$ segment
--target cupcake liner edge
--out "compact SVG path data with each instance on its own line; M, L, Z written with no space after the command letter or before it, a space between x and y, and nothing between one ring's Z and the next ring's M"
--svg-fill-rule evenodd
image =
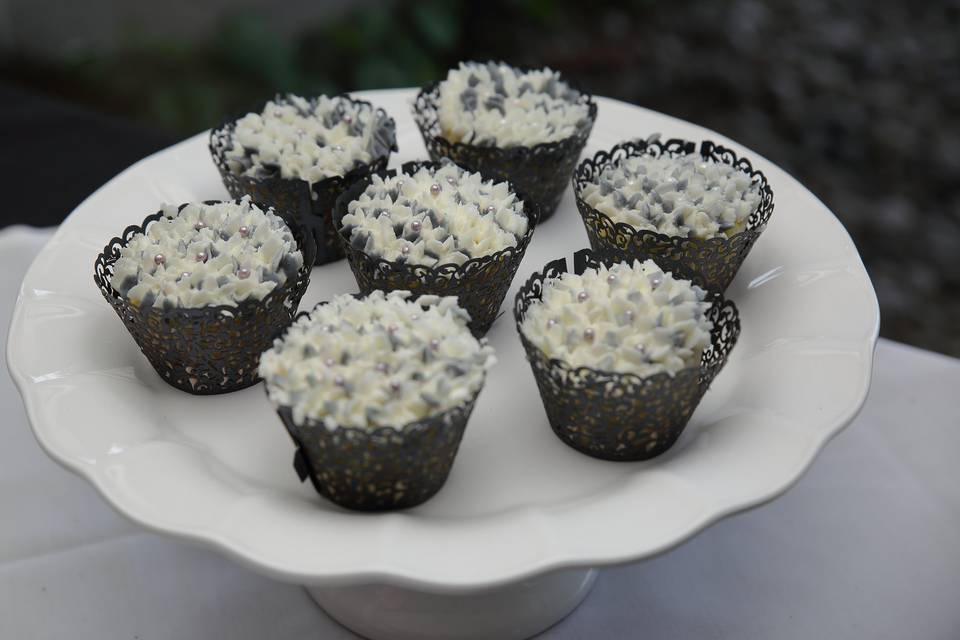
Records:
M508 182L511 191L523 200L528 222L527 232L517 240L517 244L494 253L469 259L461 265L449 264L430 266L391 261L373 256L351 246L350 241L341 228L341 222L350 202L358 197L370 184L371 175L353 185L338 198L333 217L340 241L361 291L406 289L416 293L435 293L439 295L462 295L461 304L471 314L471 331L478 337L486 333L499 315L499 309L539 222L539 212L535 204ZM437 168L439 163L411 160L398 169L379 172L380 177L391 177L400 173L410 173L422 167ZM498 278L504 271L509 273L510 278ZM496 311L489 310L496 304Z
M561 258L547 263L541 271L534 272L515 296L514 313L517 329L541 396L551 428L562 441L585 454L608 460L643 460L658 455L670 447L683 430L693 411L726 361L739 336L740 328L739 314L733 302L725 299L720 292L711 292L711 319L715 320L710 346L705 349L698 366L685 368L673 376L663 373L643 377L627 372L609 372L586 367L572 367L559 358L550 358L524 335L521 325L527 309L541 296L545 281L568 270L567 258ZM574 254L574 273L582 273L584 269L618 261L615 257L599 254L589 249L581 249Z
M128 226L121 235L110 240L94 261L94 281L104 298L116 312L140 350L163 380L178 389L197 395L208 395L238 390L259 383L254 360L259 360L261 344L267 335L270 341L289 323L309 283L312 240L304 229L288 225L293 233L304 256L304 263L296 275L271 291L261 300L245 299L234 305L223 305L164 309L153 306L146 308L136 307L114 289L110 280L113 266L120 256L120 251L135 234L145 232L149 226L164 216L162 210L146 217L141 224ZM254 331L249 331L251 323L261 325ZM205 355L202 349L213 349ZM221 201L204 201L208 204Z
M668 268L706 288L723 290L727 288L771 217L774 206L772 190L765 175L753 167L748 158L738 156L733 150L708 140L700 141L700 152L703 157L727 164L747 173L760 186L761 202L748 218L746 228L731 237L699 238L672 236L648 229L639 229L623 222L617 222L584 201L581 194L584 184L592 181L606 168L627 158L646 154L656 157L666 154L677 155L695 152L696 142L675 138L661 142L653 136L645 140L629 140L598 152L578 165L571 180L576 203L592 248L599 253L606 253L626 259L654 258L664 268Z

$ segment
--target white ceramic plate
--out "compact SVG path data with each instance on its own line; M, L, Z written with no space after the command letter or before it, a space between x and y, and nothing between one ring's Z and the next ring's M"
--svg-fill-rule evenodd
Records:
M178 203L226 196L201 134L137 163L98 190L71 214L29 269L17 304L8 341L8 361L39 442L54 459L90 480L117 510L149 529L209 544L274 577L310 584L388 583L438 591L462 591L503 584L559 567L591 566L636 560L670 548L724 516L773 498L795 482L822 446L854 417L866 397L879 321L876 297L854 246L841 224L812 194L772 163L714 133L672 118L609 99L599 99L599 117L586 153L652 133L722 142L747 155L769 178L777 203L772 220L727 293L741 308L742 338L678 443L662 457L645 463L613 463L591 459L565 446L551 432L509 312L499 319L488 336L501 358L483 391L446 487L427 504L406 512L368 515L339 510L299 482L291 466L293 446L259 386L225 396L195 397L169 387L154 373L92 281L93 261L107 241L166 202ZM558 213L537 230L503 309L508 310L517 287L535 269L588 243L569 188ZM397 119L400 151L393 163L424 156L422 142L409 114L410 90L363 93ZM315 269L303 307L357 287L345 261Z

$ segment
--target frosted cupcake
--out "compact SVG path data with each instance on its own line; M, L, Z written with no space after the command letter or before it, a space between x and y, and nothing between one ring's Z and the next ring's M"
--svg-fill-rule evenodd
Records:
M730 283L771 216L773 209L773 195L765 176L729 149L704 141L697 152L695 143L681 140L659 141L656 136L646 141L625 142L582 162L573 177L574 193L592 249L628 260L653 258L662 267L707 288L723 291Z
M415 101L414 115L432 159L448 158L465 167L491 177L508 179L540 208L542 220L548 218L557 207L570 175L589 136L596 117L597 107L590 96L575 89L550 69L521 69L502 63L485 63L465 62L448 72L446 79L423 88Z
M374 174L347 191L337 203L336 219L349 261L362 292L402 289L419 294L455 295L471 315L470 326L475 335L483 335L493 323L531 237L537 220L536 209L518 194L509 183L486 179L446 161L442 164L426 163L406 163L401 170Z
M565 259L548 264L541 273L535 273L518 293L514 308L518 330L539 387L551 427L564 442L587 455L610 460L639 460L657 456L674 444L715 375L720 371L739 334L739 317L733 304L661 269L653 260L622 262L583 250L575 256L575 272L568 272Z
M290 322L308 283L314 250L312 241L302 229L292 228L271 210L263 210L245 198L235 202L211 202L166 206L137 226L128 227L122 236L113 239L96 260L94 280L157 373L173 387L196 394L214 394L236 390L258 383L257 366L260 354Z
M210 132L210 151L227 189L234 198L248 193L257 201L276 208L279 213L310 229L317 245L316 265L344 257L331 222L332 209L337 197L348 187L371 172L385 168L391 152L397 149L394 121L381 109L374 108L370 103L345 96L307 98L289 94L281 95L239 118L230 120Z
M397 509L415 506L434 496L446 480L487 370L496 362L491 347L473 337L467 327L469 315L453 297L421 296L415 299L408 291L374 292L363 298L344 294L300 316L261 358L259 370L265 381L267 393L297 446L295 465L302 481L309 476L318 492L341 506L361 510Z

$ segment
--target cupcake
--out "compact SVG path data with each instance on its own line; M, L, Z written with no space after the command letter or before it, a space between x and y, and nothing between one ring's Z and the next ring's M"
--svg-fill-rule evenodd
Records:
M196 394L214 394L242 389L258 382L257 367L261 353L291 321L308 283L314 250L312 238L302 229L292 228L271 210L262 210L247 197L235 202L212 201L169 206L146 218L142 225L128 227L121 237L113 238L95 262L95 281L159 376L173 387Z
M560 74L549 69L520 69L501 63L485 63L466 62L449 71L446 80L424 87L416 98L414 116L432 160L448 158L462 166L487 176L509 180L538 206L543 221L553 214L594 124L597 108L591 96L579 91L561 79Z
M564 443L593 457L611 460L643 460L662 454L676 441L705 392L724 364L739 335L739 318L734 304L660 268L654 261L622 261L583 250L575 256L575 272L569 273L564 258L546 265L542 273L535 273L517 294L514 308L518 331L532 367L552 429Z
M471 315L470 328L476 336L484 335L497 317L500 307L532 235L537 219L537 211L530 201L521 197L509 183L486 180L478 173L469 172L449 162L440 164L415 162L404 164L401 170L374 174L348 190L337 202L335 217L348 259L363 294L376 290L408 290L418 294L455 295Z
M434 495L446 480L487 371L495 362L492 348L472 336L467 327L469 315L453 297L421 296L415 299L409 291L373 292L365 297L341 295L300 316L261 358L259 368L269 397L297 447L294 465L302 481L309 476L319 494L346 508L369 511L406 508L420 504Z
M773 212L773 195L765 175L753 169L749 160L737 157L732 150L704 141L697 152L695 143L681 140L658 141L655 136L645 141L625 142L582 162L573 177L574 193L592 249L626 260L652 258L663 268L711 290L725 291Z
M343 258L343 253L331 223L331 213L337 197L353 183L372 172L386 168L391 151L397 150L394 121L381 109L374 108L370 103L345 96L306 98L287 93L267 102L263 106L239 118L229 120L211 132L209 145L212 156L228 192L237 199L248 193L257 201L276 208L279 214L310 230L317 246L316 265Z

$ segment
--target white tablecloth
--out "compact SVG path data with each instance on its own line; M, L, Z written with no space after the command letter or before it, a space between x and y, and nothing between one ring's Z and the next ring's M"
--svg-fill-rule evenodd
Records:
M637 565L605 570L581 608L542 636L553 640L589 638L782 638L959 639L960 627L960 361L887 341L880 341L874 383L864 411L852 425L828 445L801 481L775 502L717 524L671 552ZM263 578L212 551L144 532L115 514L87 483L51 462L35 443L9 375L0 375L0 410L4 416L0 446L0 639L253 639L356 638L325 615L301 588ZM16 291L27 265L50 233L20 227L0 232L0 316L4 336Z

